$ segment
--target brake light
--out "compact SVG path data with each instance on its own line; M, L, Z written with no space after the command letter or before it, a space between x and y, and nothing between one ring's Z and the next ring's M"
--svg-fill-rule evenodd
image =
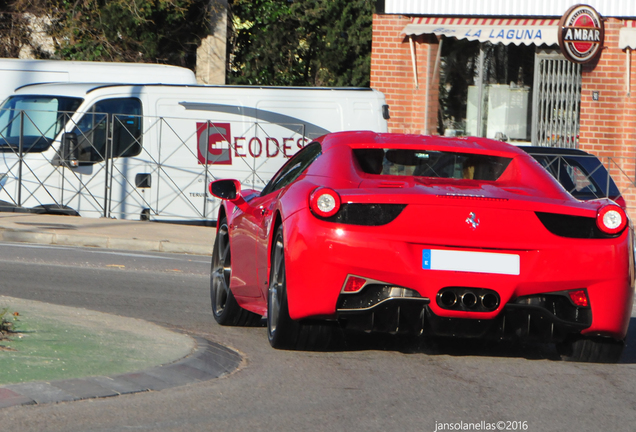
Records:
M623 230L627 223L627 217L624 210L617 205L611 204L603 207L598 211L597 215L596 224L601 231L607 234L616 234Z
M349 276L346 281L345 285L342 291L346 293L354 293L360 291L366 283L366 279L360 277L354 276Z
M341 201L340 200L340 196L332 189L323 187L315 190L310 196L310 209L316 214L321 217L329 217L335 215L340 208Z
M588 307L589 303L585 290L576 290L574 291L569 291L568 293L571 299L576 306L583 307Z

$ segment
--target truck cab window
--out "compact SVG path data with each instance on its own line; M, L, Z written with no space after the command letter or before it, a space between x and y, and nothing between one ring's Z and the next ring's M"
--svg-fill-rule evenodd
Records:
M113 130L112 138L113 144L111 157L130 157L138 155L141 151L141 117L142 113L141 102L135 98L114 98L100 101L94 104L79 121L73 131L78 136L78 150L77 155L80 163L93 163L102 161L106 158L107 144L109 135L108 131Z
M0 152L16 152L22 138L23 152L42 152L47 150L58 134L64 127L66 120L71 117L83 100L78 98L30 95L18 95L8 98L0 109Z

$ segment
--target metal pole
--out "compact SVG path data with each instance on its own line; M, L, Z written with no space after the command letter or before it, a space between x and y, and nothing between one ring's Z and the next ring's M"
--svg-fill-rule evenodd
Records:
M539 117L538 102L540 94L540 83L539 74L541 58L539 57L538 53L535 53L534 58L533 85L534 88L532 88L530 94L532 98L531 130L531 145L536 146L538 145L538 127Z
M65 134L63 132L60 148L60 152L62 155L62 164L60 164L62 173L61 189L60 204L64 206L64 198L65 178L66 168L68 164L68 158L69 160L72 153L71 144L69 143L68 149L65 149L65 137L64 139ZM63 124L66 125L67 121L71 119L69 115L69 119L65 119Z
M438 45L438 49L436 55L432 77L433 80L438 79L437 83L439 88L439 79L438 75L441 58L442 48L443 42L443 38L440 37ZM427 135L431 134L429 122L429 107L430 99L428 95L430 90L429 79L427 73L427 94L425 120L425 131ZM429 61L430 59L430 49L429 51Z
M69 142L65 138L64 132L61 136L62 138L60 148L60 153L62 153L62 163L60 164L61 170L61 174L62 180L61 178L60 200L60 204L63 205L64 203L64 198L65 178L66 168L68 164L68 160L70 159L70 155L72 152L70 142L67 150L65 147L65 142ZM66 122L63 123L66 124Z
M113 144L114 122L110 114L106 114L106 130L108 131L108 135L106 141L106 154L108 155L108 159L106 161L106 167L110 162L110 171L108 191L108 217L111 217L111 208L113 204L113 177L115 173L113 166L115 164L115 160L113 152Z
M162 176L162 158L163 128L163 124L165 120L162 116L159 119L159 129L157 157L157 164L156 168L157 176L157 184L155 198L155 214L157 215L161 212L159 207L160 199L160 183Z
M419 88L416 59L415 52L415 48L413 38L412 34L411 36L410 34L409 39L410 51L411 57L415 88L419 90Z
M24 124L24 110L20 110L20 124L19 147L19 158L18 181L18 207L22 206L21 198L22 180L23 151L23 146Z
M485 55L483 47L483 44L480 44L479 60L478 71L478 92L477 115L477 136L482 137L483 135L483 124L482 120L483 112L483 98L484 90L483 86L484 76L484 71Z
M209 119L206 123L205 139L206 145L205 160L204 169L205 173L204 178L204 187L203 196L204 200L203 207L203 215L204 219L207 218L207 193L208 175L209 153L209 133L210 123Z
M109 204L108 206L109 198L109 169L108 162L109 158L108 143L108 133L107 135L106 144L104 150L105 175L104 180L104 197L103 216L104 218L108 217L108 212ZM106 121L106 129L108 132L108 118ZM93 128L94 126L95 117L93 119ZM94 139L92 145L95 145Z

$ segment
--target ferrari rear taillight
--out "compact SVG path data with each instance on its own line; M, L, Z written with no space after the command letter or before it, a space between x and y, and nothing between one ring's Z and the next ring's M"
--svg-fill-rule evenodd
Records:
M342 291L346 293L352 293L360 291L366 283L366 279L360 277L354 276L349 276L346 281L346 282Z
M340 208L341 201L340 200L340 196L332 189L323 187L315 190L310 196L310 209L316 214L321 217L329 217L335 215Z
M596 222L599 229L606 234L616 234L622 231L625 227L627 222L627 218L624 210L617 205L611 204L603 207L598 211Z
M568 293L570 298L575 305L581 307L588 307L589 303L585 290L575 290L573 291L569 291Z

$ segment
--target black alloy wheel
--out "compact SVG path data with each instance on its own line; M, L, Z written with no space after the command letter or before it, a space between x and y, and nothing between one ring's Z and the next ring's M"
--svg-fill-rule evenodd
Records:
M285 349L294 348L296 336L300 325L289 317L287 298L283 231L281 226L277 231L272 246L271 259L270 280L268 292L268 304L267 323L268 339L272 347L279 349Z
M215 319L218 324L226 326L238 326L255 325L260 321L261 317L242 308L237 302L230 288L231 270L231 252L229 230L226 217L219 222L213 251L210 278L210 290L212 311Z
M270 278L268 294L267 332L270 345L277 349L322 350L331 348L339 342L339 327L337 322L322 322L298 321L291 319L289 314L285 259L285 245L282 225L277 231L272 244Z

